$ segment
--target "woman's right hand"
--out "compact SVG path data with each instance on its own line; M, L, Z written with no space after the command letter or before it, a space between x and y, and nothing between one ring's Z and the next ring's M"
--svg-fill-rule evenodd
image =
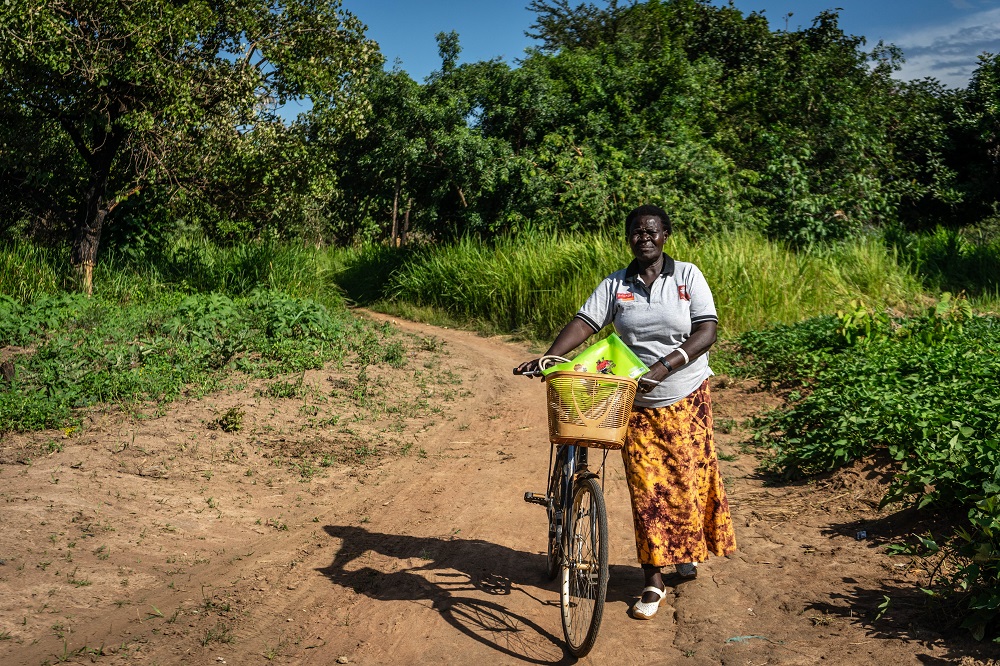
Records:
M578 317L574 317L560 332L546 353L546 355L564 356L583 343L595 330ZM514 374L538 376L542 379L539 366L539 359L536 358L521 364L513 370Z
M517 375L522 375L535 376L536 374L540 374L539 363L539 359L536 358L525 362L513 369L513 373Z

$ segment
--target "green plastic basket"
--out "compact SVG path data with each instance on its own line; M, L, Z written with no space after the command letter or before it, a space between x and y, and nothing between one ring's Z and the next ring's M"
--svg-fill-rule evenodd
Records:
M603 374L637 379L650 370L615 333L589 347L578 355L571 362L559 363L542 370L543 375L547 376L553 372L579 372Z

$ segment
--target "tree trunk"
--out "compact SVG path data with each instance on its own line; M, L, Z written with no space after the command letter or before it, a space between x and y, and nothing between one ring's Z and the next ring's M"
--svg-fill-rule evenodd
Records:
M107 216L118 203L107 201L107 191L114 160L127 135L126 131L114 125L115 118L111 118L113 130L95 138L96 148L92 150L88 149L79 131L67 121L64 126L89 168L89 176L82 209L75 228L70 261L77 269L80 276L82 289L90 297L93 292L93 271L96 261L103 225Z
M398 245L400 246L405 244L407 235L410 228L410 216L413 200L412 198L408 198L407 205L404 216L404 221L400 236Z
M395 182L392 218L392 226L390 240L390 246L397 246L399 228L398 223L398 214L400 190L400 183L398 178Z
M108 179L108 169L101 172L92 173L85 196L85 202L75 229L70 262L76 267L80 278L82 290L90 297L93 292L93 269L95 265L104 221L109 211L105 201Z

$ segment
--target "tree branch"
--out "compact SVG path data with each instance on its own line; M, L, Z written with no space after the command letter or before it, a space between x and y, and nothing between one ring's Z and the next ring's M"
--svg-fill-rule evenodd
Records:
M76 127L71 124L67 118L60 116L56 118L69 136L74 145L88 166L92 166L94 155L92 151L88 148L82 136Z

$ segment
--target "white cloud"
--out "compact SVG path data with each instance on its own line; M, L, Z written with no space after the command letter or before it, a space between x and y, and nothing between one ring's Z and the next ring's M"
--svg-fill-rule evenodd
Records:
M970 14L951 22L902 34L890 40L903 49L906 62L896 76L902 79L920 79L926 77L933 77L952 87L965 87L977 63L977 56L984 52L1000 53L1000 8Z

